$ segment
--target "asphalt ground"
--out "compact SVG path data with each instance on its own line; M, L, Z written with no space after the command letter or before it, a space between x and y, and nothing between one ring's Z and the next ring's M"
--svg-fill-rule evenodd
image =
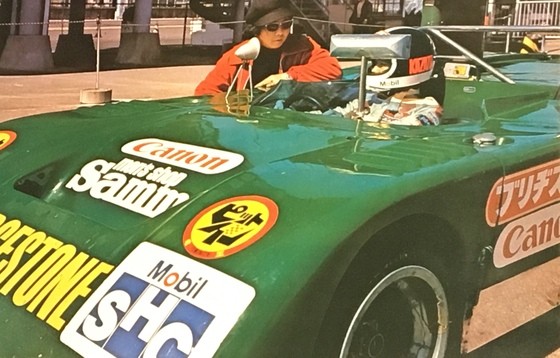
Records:
M217 54L210 51L199 50L196 57L190 57L186 60L178 56L166 58L158 67L144 68L121 68L110 61L114 54L104 52L105 59L101 72L89 71L81 72L68 68L58 68L58 73L42 74L0 74L0 123L29 115L75 109L85 104L80 104L80 91L95 88L98 79L100 89L112 89L112 101L147 100L188 96L194 94L194 88L212 67ZM523 273L514 279L483 291L468 331L466 346L469 352L467 358L560 358L560 257L542 266ZM183 61L197 62L187 65Z
M0 122L28 115L72 109L83 106L80 102L80 91L98 88L112 90L112 101L119 101L135 99L146 100L188 96L193 94L196 86L205 76L222 52L222 48L213 46L162 46L162 55L159 63L148 67L118 64L115 61L117 49L113 48L100 51L100 59L99 72L93 65L87 68L55 66L49 73L23 73L3 71L0 68Z

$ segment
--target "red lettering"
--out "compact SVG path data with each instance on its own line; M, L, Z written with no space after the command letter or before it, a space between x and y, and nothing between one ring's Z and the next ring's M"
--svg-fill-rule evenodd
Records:
M560 216L556 218L552 218L545 220L539 224L539 233L540 231L539 240L539 246L552 240L552 238L556 239L560 237Z
M517 226L511 230L508 234L505 240L503 248L503 256L508 259L509 259L515 256L519 251L519 244L513 251L512 248L512 241L516 242L517 241L518 241L520 237L523 232L524 231L522 226Z
M433 61L433 57L432 55L428 55L423 57L411 58L409 60L409 74L412 74L411 75L420 73L425 72L431 69L432 67Z
M179 276L178 273L171 273L164 279L164 283L166 286L170 286L174 284L179 280Z
M133 147L133 150L138 152L142 152L142 147L147 146L145 145L155 144L159 144L157 143L151 143L147 142L145 143L141 143ZM160 145L161 147L161 144Z
M121 148L123 152L144 158L156 160L160 162L176 165L183 168L197 171L202 173L209 174L220 173L238 166L243 160L242 156L236 153L227 152L215 149L196 146L182 143L168 142L163 140L153 139L142 139L128 143Z
M213 165L208 168L212 170L222 165L230 161L228 160L215 157L213 158L212 158L201 166L202 167L206 167L211 164L214 163L214 165Z
M522 248L523 246L523 251L528 251L532 249L533 248L537 247L537 229L536 225L533 225L529 227L527 231L527 235L524 240L523 243Z
M204 160L208 159L208 155L203 153L196 153L189 157L184 160L185 163L190 164L195 164L199 163Z

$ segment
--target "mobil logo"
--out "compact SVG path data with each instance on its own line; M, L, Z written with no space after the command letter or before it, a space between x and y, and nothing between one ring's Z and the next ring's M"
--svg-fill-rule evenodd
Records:
M78 333L105 351L116 357L155 357L162 356L161 352L165 352L165 357L187 357L196 345L214 317L207 312L138 278L124 273L98 303L89 313L78 329Z
M221 272L171 251L149 243L141 243L101 285L78 311L62 332L61 341L85 357L211 357L254 297L255 293L253 288ZM240 300L230 301L231 295L235 295Z

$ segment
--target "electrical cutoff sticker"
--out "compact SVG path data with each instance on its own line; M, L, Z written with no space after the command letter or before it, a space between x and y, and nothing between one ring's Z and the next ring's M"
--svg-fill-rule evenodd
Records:
M187 357L191 358L212 357L224 339L255 296L254 289L241 281L189 258L150 243L144 242L139 245L109 276L77 312L61 334L61 341L84 357Z
M195 257L206 259L214 259L229 256L251 245L265 235L274 225L278 216L278 206L268 198L260 196L241 196L223 200L200 212L187 226L183 235L183 244L187 252Z
M16 138L16 133L11 131L0 131L0 151L8 147Z

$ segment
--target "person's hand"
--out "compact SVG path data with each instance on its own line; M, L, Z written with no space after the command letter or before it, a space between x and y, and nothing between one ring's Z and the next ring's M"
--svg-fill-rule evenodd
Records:
M274 74L269 76L254 86L258 89L261 90L266 91L270 89L276 85L280 80L289 80L292 78L287 74L289 73L282 73L278 74Z

